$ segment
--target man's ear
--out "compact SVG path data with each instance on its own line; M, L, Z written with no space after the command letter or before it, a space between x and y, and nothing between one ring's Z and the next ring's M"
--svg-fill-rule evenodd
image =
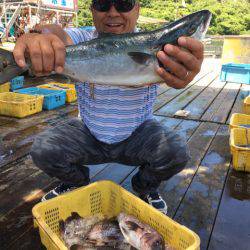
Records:
M89 9L93 14L93 8L92 3L89 7Z
M137 14L137 19L138 21L140 10L140 4L138 0L135 5L136 10Z

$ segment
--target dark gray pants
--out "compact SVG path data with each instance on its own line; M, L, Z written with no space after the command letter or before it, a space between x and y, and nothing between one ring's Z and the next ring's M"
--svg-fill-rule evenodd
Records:
M140 166L139 172L132 178L132 186L137 193L144 194L156 190L159 186L161 181L168 179L182 170L185 166L189 158L185 141L175 132L163 126L157 121L153 119L145 122L134 131L130 137L120 143L108 144L98 141L80 119L76 118L54 128L45 131L36 137L31 150L31 155L35 164L51 177L56 177L65 183L76 186L85 185L89 183L89 169L83 165L90 165L113 162L129 165L136 165Z

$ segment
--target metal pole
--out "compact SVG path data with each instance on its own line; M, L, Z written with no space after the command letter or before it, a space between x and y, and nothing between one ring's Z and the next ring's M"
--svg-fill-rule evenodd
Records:
M76 23L76 27L78 27L79 23L78 22L78 14L79 13L75 12Z
M30 28L31 28L30 24L31 26L31 6L27 7L29 8L29 23L28 23Z
M7 17L6 8L7 10L6 5L6 0L4 0L4 23L5 21L4 25L6 30L5 31L6 35L5 36L8 41L8 29L7 25L8 21L7 22Z
M7 23L7 19L6 8L6 0L4 0L3 5L4 19L4 25L6 28Z

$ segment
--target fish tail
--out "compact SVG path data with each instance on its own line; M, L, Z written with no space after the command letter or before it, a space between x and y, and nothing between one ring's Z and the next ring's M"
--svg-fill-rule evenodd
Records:
M0 85L9 81L13 78L19 75L27 70L27 68L20 68L16 63L12 52L0 48Z

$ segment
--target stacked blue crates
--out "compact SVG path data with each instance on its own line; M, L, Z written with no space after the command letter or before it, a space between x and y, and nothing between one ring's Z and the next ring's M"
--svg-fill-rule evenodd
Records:
M40 88L34 87L30 87L32 88L26 88L14 91L16 92L24 94L33 95L42 95L44 96L43 109L47 110L51 110L61 106L65 104L66 100L66 91L64 90L53 90Z
M18 76L16 77L11 80L10 81L10 88L12 91L18 89L22 88L24 83L24 76Z
M222 67L220 76L220 80L223 81L234 82L239 83L250 84L250 64L241 64L229 63L227 64L223 64Z

